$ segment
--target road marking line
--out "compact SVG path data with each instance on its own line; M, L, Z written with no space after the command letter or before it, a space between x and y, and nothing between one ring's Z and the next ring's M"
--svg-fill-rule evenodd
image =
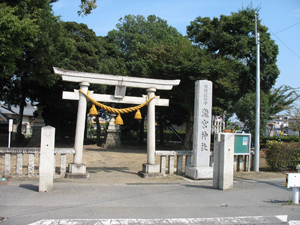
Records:
M208 218L180 218L158 219L64 219L42 220L28 225L61 225L65 224L72 225L84 225L82 224L89 225L104 225L113 224L126 225L133 224L131 225L138 224L138 225L145 224L150 224L154 225L163 224L183 224L181 225L188 224L222 224L262 224L287 223L288 215L279 215L275 216L256 216L234 217L230 217Z

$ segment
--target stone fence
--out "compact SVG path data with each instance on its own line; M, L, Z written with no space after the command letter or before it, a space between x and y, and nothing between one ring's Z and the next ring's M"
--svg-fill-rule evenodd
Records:
M156 151L156 155L161 157L160 158L160 173L161 173L165 175L166 173L170 174L174 174L176 169L176 174L184 174L185 167L187 166L191 166L192 155L192 151L177 151L163 150L159 150L161 151ZM167 165L167 160L168 162L168 168Z
M5 156L4 165L4 176L21 177L38 177L39 175L38 169L34 169L39 166L39 160L40 148L10 148L0 147L0 154L3 154ZM156 151L156 155L160 157L160 173L164 174L185 174L185 170L186 166L191 166L192 160L192 151L180 151L160 150ZM64 176L66 172L67 162L67 154L75 155L75 150L71 148L55 148L54 151L54 166L53 164L54 177L59 178ZM234 171L248 171L249 161L248 156L238 155L234 155ZM213 152L211 150L210 165L213 166ZM13 155L17 160L12 160ZM26 164L24 164L24 158L26 158ZM56 167L57 164L61 166Z
M23 147L15 148L8 148L0 147L0 154L5 154L4 171L4 176L21 177L39 177L39 170L34 168L39 165L40 148L21 148ZM75 155L75 150L71 148L54 148L54 162L53 169L55 178L62 177L66 174L67 159L67 154ZM60 173L55 174L56 170L56 157L60 162L60 166L57 171ZM23 161L26 156L26 162L28 159L28 163L24 165ZM16 160L12 160L12 156L16 156ZM60 155L60 158L55 156ZM12 165L12 163L15 164L16 165ZM22 169L25 167L25 170Z
M161 157L160 158L160 173L165 174L163 175L170 174L174 174L174 173L183 175L184 173L185 175L185 170L186 166L191 166L192 160L192 154L193 154L192 150L181 151L163 150L158 150L160 151L156 151L156 155ZM249 163L249 160L247 155L234 155L233 168L234 171L248 171ZM214 156L213 151L211 151L210 154L210 166L212 166L213 168ZM251 155L250 158L250 165L252 168L252 161L253 155Z

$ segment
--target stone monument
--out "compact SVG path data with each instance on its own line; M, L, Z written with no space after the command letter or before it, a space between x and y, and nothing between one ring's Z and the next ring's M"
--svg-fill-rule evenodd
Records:
M27 147L38 147L40 146L41 138L41 128L45 126L44 120L42 116L42 114L44 106L39 106L38 104L38 110L37 108L38 115L35 120L32 127L32 135L30 140L28 144L27 143Z
M115 120L117 115L112 113L111 116L110 122L109 122L107 131L106 135L106 139L105 146L107 148L116 148L121 146L120 136L120 132L119 125L117 125L115 124Z
M194 115L194 121L193 144L193 159L191 167L186 167L186 175L194 179L213 179L213 167L210 166L210 158L211 128L212 102L212 82L205 80L198 80L195 84L195 92Z

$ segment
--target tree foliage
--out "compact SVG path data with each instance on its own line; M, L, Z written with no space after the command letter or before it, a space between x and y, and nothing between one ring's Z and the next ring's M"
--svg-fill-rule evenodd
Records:
M256 108L256 93L247 93L246 95L241 98L240 99L236 104L235 107L235 112L240 121L244 122L245 124L249 129L253 139L255 132L255 128L256 114L255 116ZM269 117L269 103L268 94L266 94L262 91L261 90L260 109L260 135L262 136L264 135L266 131L266 127Z
M181 34L174 28L168 25L166 21L160 18L153 15L148 16L147 19L140 15L136 16L128 15L120 19L118 24L116 25L117 29L113 30L108 33L108 38L110 42L116 45L122 54L122 58L123 57L130 75L130 76L149 77L146 71L143 70L141 65L142 61L133 59L133 54L137 49L140 45L147 44L157 43L163 40L168 40L170 43L176 37L181 36Z
M17 16L19 20L28 19L37 28L35 36L28 37L25 42L20 42L22 50L22 53L14 61L16 68L12 77L6 79L2 77L2 87L1 92L2 100L11 105L18 105L20 108L18 124L18 138L20 138L21 132L21 126L24 108L28 101L38 101L41 93L45 91L45 88L49 88L54 85L58 78L52 71L52 67L58 62L64 61L68 56L71 51L69 40L62 37L61 32L62 30L57 18L52 14L51 1L45 0L37 1L33 0L23 1L6 1L12 7L16 7L14 12L12 10L12 16Z
M29 18L24 18L22 19L17 16L18 6L13 7L9 6L5 3L0 3L0 47L1 51L0 56L0 76L6 78L12 76L17 69L16 60L18 58L23 54L23 45L29 45L31 40L36 37L37 33L38 25L34 21Z
M195 80L203 79L211 80L213 84L213 114L217 115L225 113L230 114L236 110L241 112L243 104L247 105L246 113L253 105L254 94L256 79L256 49L254 31L254 17L260 10L249 7L232 13L228 16L222 15L218 18L198 17L187 26L188 37L184 37L174 28L168 25L167 21L153 15L147 17L128 15L120 19L115 30L110 31L107 37L97 37L94 32L85 25L72 22L60 22L51 12L51 3L57 0L14 0L8 1L0 0L1 13L0 24L0 45L9 46L0 56L1 64L1 97L11 104L25 105L25 100L38 101L49 106L56 104L58 97L62 90L72 89L75 84L64 84L52 71L53 66L80 71L162 79L180 79L181 83L171 91L155 92L163 98L169 98L171 105L168 109L162 107L158 111L160 118L164 117L173 123L180 124L186 119L191 125L193 121L194 89ZM261 25L258 20L258 29L261 39L261 77L262 103L267 105L262 114L267 115L275 113L289 105L295 96L284 87L273 92L269 92L279 74L276 64L278 48L270 37L267 27ZM96 0L81 0L79 15L87 15L97 6ZM128 94L135 95L146 94L140 90L128 88ZM240 117L251 124L251 118L240 112ZM101 92L106 89L102 86L92 86L96 92ZM55 94L40 94L46 90L50 93L50 88Z
M260 133L262 137L266 131L266 125L269 119L282 112L293 108L292 104L299 98L299 96L296 91L292 90L293 89L289 87L284 85L278 88L274 88L266 94L261 90L260 109ZM234 110L236 114L240 121L244 122L247 127L249 127L251 133L254 134L255 132L255 124L256 118L255 114L256 110L256 93L248 93L241 98L236 104Z
M2 96L7 103L14 104L19 104L21 99L25 99L27 98L33 101L37 100L39 93L37 93L39 87L51 87L56 82L57 78L52 72L52 67L58 62L64 61L72 50L71 49L69 40L62 38L61 33L62 30L56 17L51 12L51 7L48 0L38 1L20 1L15 14L22 20L27 18L38 28L36 31L36 36L26 40L26 43L20 42L22 50L22 54L15 59L16 70L14 72L14 76L6 80L2 83L3 87Z
M94 31L88 28L88 26L84 24L79 24L75 22L60 22L62 27L64 38L68 39L72 44L72 54L67 58L61 62L57 62L54 66L60 67L68 70L81 71L93 73L115 74L126 73L126 68L122 59L120 61L119 53L115 46L109 43L106 37L97 37ZM66 122L75 123L76 119L77 105L78 102L69 100L61 99L61 95L63 91L72 91L75 89L79 89L79 83L65 82L60 79L49 89L40 97L39 101L46 106L44 109L44 118L47 123L57 128L58 135L64 135L61 131L61 125ZM107 92L107 87L104 85L94 85L93 84L88 88L96 93L103 93Z
M292 88L288 86L284 85L283 85L278 88L274 88L270 91L269 98L269 114L270 116L274 116L277 114L289 109L293 108L293 103L300 98L300 95Z
M63 27L66 32L66 37L74 41L74 45L75 51L73 55L67 61L63 63L63 68L72 70L90 72L94 73L125 74L127 73L124 63L123 59L120 55L119 51L115 45L108 43L108 39L105 37L98 37L93 30L89 29L87 25L83 24L79 24L75 22L62 22Z
M211 74L210 80L214 81L214 95L218 96L214 100L214 105L220 106L219 110L228 111L232 111L232 107L238 99L248 93L255 92L256 76L256 55L255 32L255 23L254 25L255 14L259 14L259 9L255 9L250 6L245 9L240 10L237 12L232 12L230 16L221 15L220 18L197 17L187 28L187 32L188 36L192 42L198 45L208 53L211 57L211 62L212 66L210 74ZM261 65L260 69L261 73L261 88L266 94L272 88L278 76L279 71L276 65L278 51L278 47L270 37L267 27L261 25L258 20L258 31L260 34L261 52L260 57ZM223 97L219 91L224 92Z
M289 119L289 126L291 127L300 133L300 108L298 107L293 107L291 108L287 111L287 115ZM300 134L299 135L300 137Z
M116 30L109 32L108 37L110 41L118 46L123 55L130 76L134 76L161 79L181 79L180 87L174 87L172 91L156 91L156 95L170 99L170 105L168 108L162 107L157 109L160 120L160 125L166 121L171 121L171 123L181 124L187 120L191 107L193 110L193 101L189 101L193 99L194 87L194 83L201 73L201 63L199 59L200 53L200 49L195 48L189 40L181 35L176 29L168 25L166 21L159 18L153 15L147 17L147 20L142 16L134 16L128 15L123 19L121 18ZM131 94L137 95L142 93L135 90Z
M97 0L81 0L80 9L77 13L78 13L78 15L83 17L87 15L92 13L92 9L93 10L97 8Z

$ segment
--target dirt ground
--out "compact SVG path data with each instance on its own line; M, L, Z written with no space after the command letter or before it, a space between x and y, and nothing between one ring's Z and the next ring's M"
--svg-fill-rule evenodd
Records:
M94 176L98 176L102 174L103 179L111 180L107 176L113 175L116 182L121 180L126 179L130 182L131 175L137 175L137 172L142 170L142 164L147 162L147 153L146 146L142 146L135 144L123 144L121 149L106 149L99 147L95 145L88 145L84 146L83 161L87 166L87 169L90 174L91 178ZM271 171L266 162L265 157L261 153L260 162L260 172L249 172L243 171L234 173L234 179L264 179L281 178L285 178L286 174L285 172L275 172ZM179 144L172 144L166 144L163 146L156 145L157 150L180 150L182 146ZM160 179L160 181L167 181L172 182L184 179L185 177L175 175L169 176ZM156 157L156 162L160 162L159 156ZM146 179L140 178L144 180Z
M87 167L87 171L90 175L90 179L85 182L117 183L119 182L132 183L138 182L141 183L150 182L157 183L180 182L181 180L188 179L187 177L176 175L170 175L157 178L150 178L146 179L138 176L138 172L142 170L142 164L147 162L147 149L146 142L143 146L133 142L123 142L121 147L117 149L108 149L96 146L96 144L88 144L84 145L83 162ZM261 153L260 162L260 172L234 172L234 179L260 179L285 178L285 172L272 172L266 163L264 156ZM179 143L169 143L164 145L157 145L156 150L180 150L183 146ZM0 176L4 171L4 155L0 153ZM73 147L70 140L69 142L57 143L55 147ZM72 163L73 159L73 155L67 155L67 163ZM38 162L38 155L35 156L36 172L37 174ZM16 171L13 166L16 159L12 156L12 172ZM23 160L23 165L27 164L28 159L25 156ZM56 166L59 167L59 155L57 155ZM63 182L66 180L61 178L56 180L59 182ZM159 156L156 157L156 162L159 163ZM26 167L24 166L23 173L26 173ZM0 146L6 147L6 145L0 143Z

